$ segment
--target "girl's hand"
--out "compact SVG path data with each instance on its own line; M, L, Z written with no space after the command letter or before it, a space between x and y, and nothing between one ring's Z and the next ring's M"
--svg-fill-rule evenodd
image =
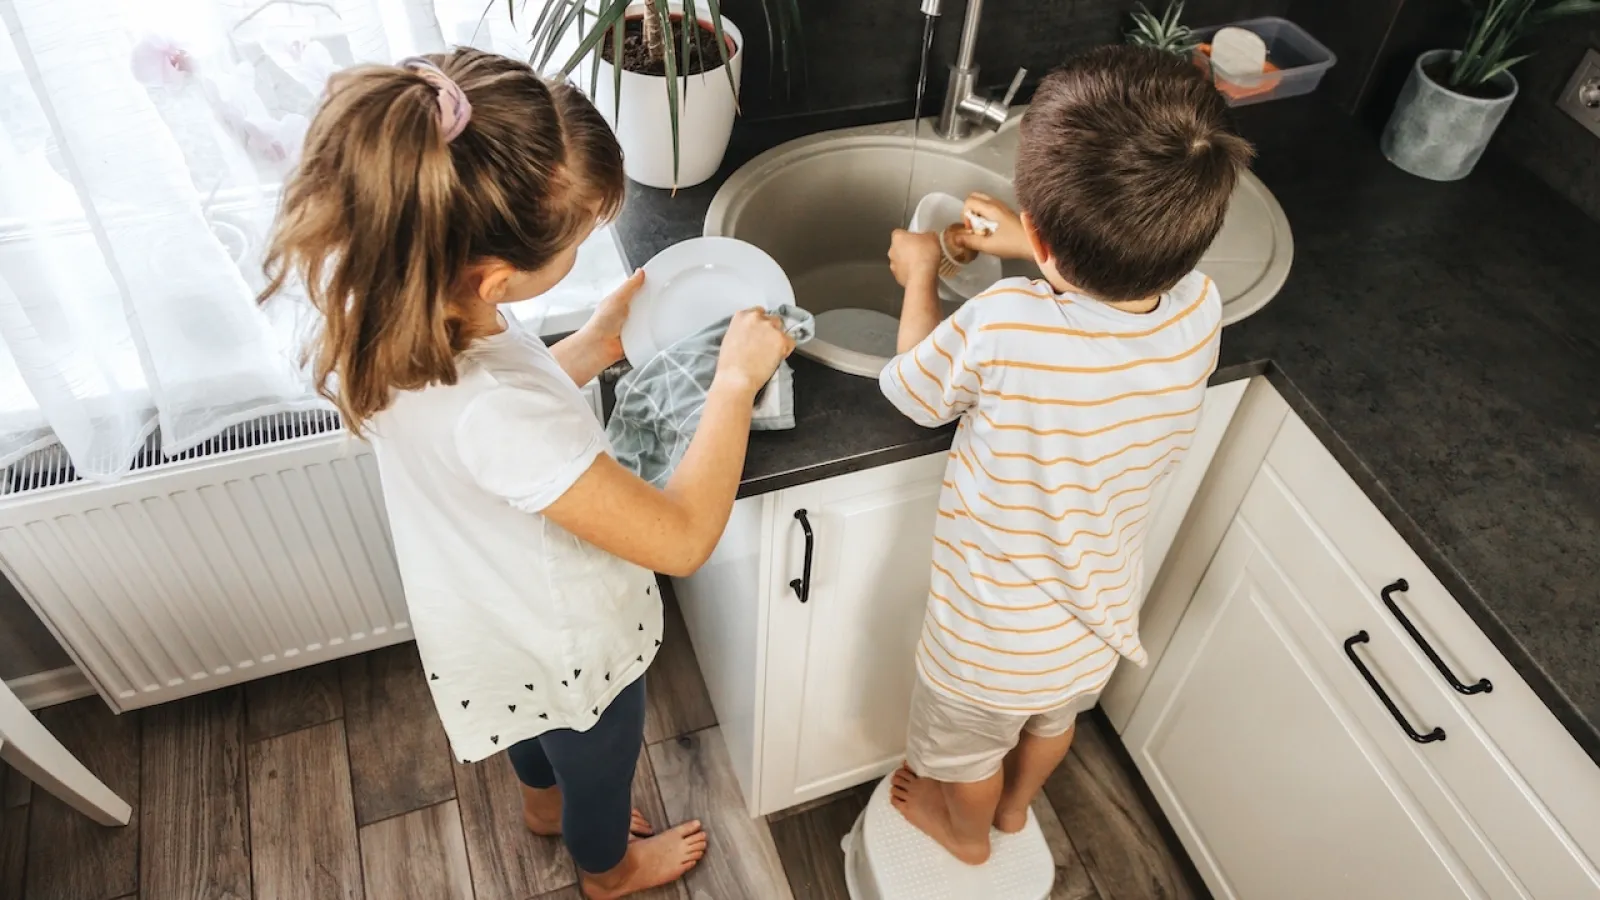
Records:
M902 229L896 229L892 235L888 256L891 270L898 283L903 287L914 284L935 284L942 256L937 233L915 233Z
M621 336L622 329L629 316L632 301L644 283L645 276L643 268L636 270L618 289L600 301L584 328L589 331L592 339L608 361L603 368L621 360L624 354Z
M991 235L983 236L970 231L959 233L954 242L968 249L989 254L1002 259L1033 260L1034 255L1020 216L1005 204L987 195L974 192L967 197L964 206L964 213L981 217L997 224L997 230Z
M785 333L783 320L758 307L741 311L734 316L721 345L713 387L724 384L728 389L745 392L752 398L770 379L779 365L794 349L796 343Z

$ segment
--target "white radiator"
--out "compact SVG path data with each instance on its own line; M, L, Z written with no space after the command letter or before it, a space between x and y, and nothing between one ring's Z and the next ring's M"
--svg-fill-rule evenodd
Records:
M109 704L120 712L406 640L411 634L373 456L367 446L346 436L334 415L311 412L282 414L242 426L175 460L162 460L152 449L124 480L105 485L77 481L59 453L42 453L6 470L0 489L0 566Z

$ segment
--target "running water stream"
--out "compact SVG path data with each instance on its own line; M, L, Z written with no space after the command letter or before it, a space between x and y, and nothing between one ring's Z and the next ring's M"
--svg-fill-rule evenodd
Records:
M919 73L916 87L913 114L913 130L911 148L911 153L902 219L902 225L909 224L921 121L921 112L927 82L929 58L933 43L938 16L938 12L924 12L924 20L921 47Z

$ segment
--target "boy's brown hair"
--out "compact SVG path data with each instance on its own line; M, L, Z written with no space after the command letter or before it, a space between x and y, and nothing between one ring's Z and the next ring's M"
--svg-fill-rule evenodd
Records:
M598 220L612 219L620 209L625 188L621 149L599 112L575 86L544 81L527 63L463 47L426 60L454 82L470 102L470 122L455 136L441 120L440 90L413 67L366 65L335 74L308 132L301 163L288 181L264 263L269 280L263 301L299 281L321 315L323 328L310 354L315 385L342 413L346 426L359 435L370 418L388 406L395 391L457 381L456 357L470 341L457 305L469 265L494 258L523 271L538 270L579 239Z
M1194 65L1163 52L1131 46L1106 46L1082 54L1048 76L1039 87L1022 122L1015 184L1019 201L1065 279L1096 298L1112 302L1143 299L1169 289L1194 268L1221 228L1239 172L1254 156L1250 144L1230 130L1224 99Z

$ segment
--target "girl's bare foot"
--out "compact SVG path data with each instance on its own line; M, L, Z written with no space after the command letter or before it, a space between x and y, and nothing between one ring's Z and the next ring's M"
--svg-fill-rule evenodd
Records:
M561 835L562 796L559 787L537 789L522 785L523 816L526 827L535 834L547 837L556 837ZM648 837L654 833L653 828L640 811L634 809L631 816L630 833L635 838Z
M590 900L613 900L675 881L682 877L702 859L707 849L708 838L699 821L691 821L669 829L661 834L630 843L622 863L610 871L597 875L580 872L580 885L584 896Z
M933 839L957 859L971 865L980 865L988 860L991 849L988 839L973 844L956 841L940 785L932 780L920 778L903 765L891 778L891 802L911 824Z

